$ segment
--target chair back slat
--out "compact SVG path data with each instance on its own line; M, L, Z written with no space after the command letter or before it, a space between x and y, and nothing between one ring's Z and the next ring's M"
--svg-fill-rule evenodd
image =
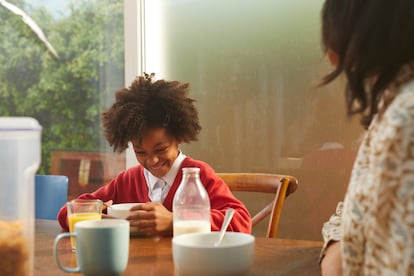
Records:
M224 182L228 185L231 191L236 192L244 192L274 194L273 200L258 212L252 216L252 223L253 227L266 218L269 217L268 225L265 237L276 238L280 218L285 198L296 190L298 185L298 180L292 176L276 174L254 173L218 173L217 175L222 178Z

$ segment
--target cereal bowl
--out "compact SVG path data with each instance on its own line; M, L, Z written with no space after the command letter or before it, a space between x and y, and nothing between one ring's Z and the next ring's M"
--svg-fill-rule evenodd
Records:
M193 233L176 236L172 239L172 251L175 268L179 275L245 275L251 266L254 258L254 253L255 239L253 235L236 232L227 232L224 237L221 244L217 248L214 244L218 237L220 232L211 232L209 233Z
M135 211L130 211L131 208L135 206L142 204L140 203L121 203L119 204L114 204L108 207L107 210L107 214L110 216L117 218L126 219L128 216L133 214L134 212Z
M131 208L138 205L143 204L141 203L122 203L118 204L114 204L108 207L107 210L107 214L112 217L121 219L125 219L130 215L134 214L136 212L141 212L139 211L130 211ZM136 235L138 234L138 230L134 227L130 227L130 231L131 235Z

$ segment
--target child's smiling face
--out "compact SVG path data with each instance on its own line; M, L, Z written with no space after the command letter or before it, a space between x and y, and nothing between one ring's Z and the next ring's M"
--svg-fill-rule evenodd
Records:
M134 151L138 162L155 176L160 178L167 174L179 153L178 147L180 143L176 138L168 133L166 128L159 127L161 128L152 128L147 130L142 137L141 142L137 139L132 141Z

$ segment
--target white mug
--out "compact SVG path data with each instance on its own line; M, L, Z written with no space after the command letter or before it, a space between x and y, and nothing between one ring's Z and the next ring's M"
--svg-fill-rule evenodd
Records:
M129 240L130 236L129 229L129 221L122 219L106 219L102 220L93 220L81 221L75 224L75 229L74 233L61 233L55 238L54 245L54 254L56 262L59 268L66 272L81 272L85 275L89 276L96 275L121 275L125 270L128 262L129 252ZM76 256L78 267L67 267L61 264L59 257L58 246L60 240L66 237L75 237L77 241Z

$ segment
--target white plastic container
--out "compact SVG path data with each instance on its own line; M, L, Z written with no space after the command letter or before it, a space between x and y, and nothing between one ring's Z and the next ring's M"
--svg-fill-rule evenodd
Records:
M34 196L34 182L35 174L39 167L41 159L41 127L35 119L27 117L0 117L0 275L33 275L34 243L34 215L35 211Z

